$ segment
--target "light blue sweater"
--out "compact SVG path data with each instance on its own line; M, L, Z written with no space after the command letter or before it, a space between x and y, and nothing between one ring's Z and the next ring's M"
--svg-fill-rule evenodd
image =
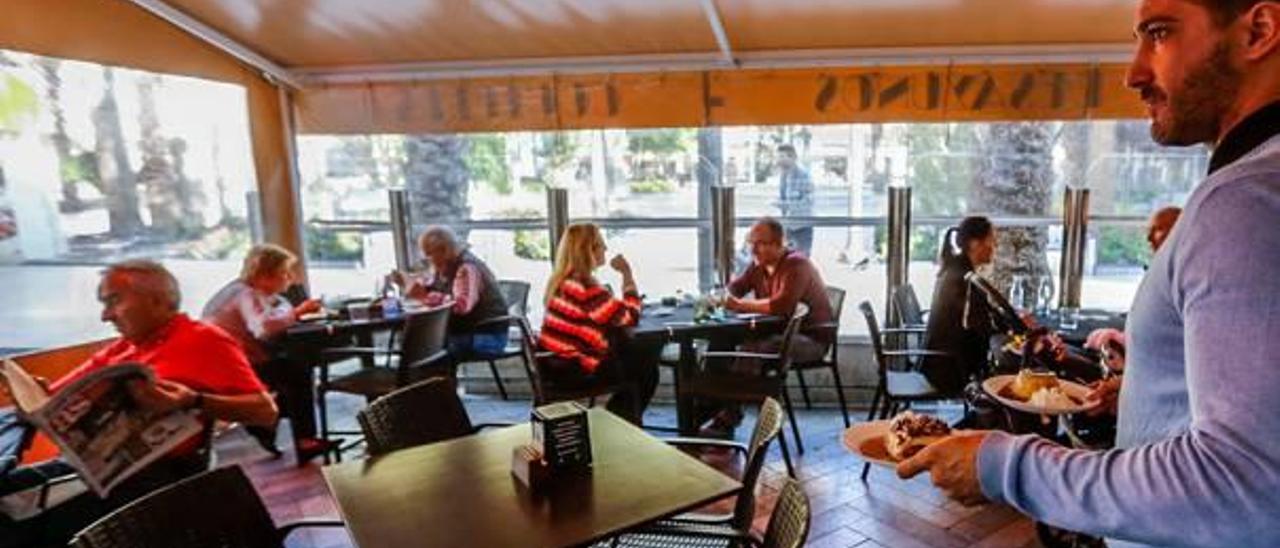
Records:
M980 448L978 464L982 490L992 500L1004 502L1037 519L1062 528L1109 537L1109 546L1173 546L1280 547L1280 137L1274 137L1245 156L1211 175L1191 196L1169 239L1155 256L1135 298L1128 320L1128 362L1120 396L1117 449L1100 452L1067 449L1039 438L995 433Z

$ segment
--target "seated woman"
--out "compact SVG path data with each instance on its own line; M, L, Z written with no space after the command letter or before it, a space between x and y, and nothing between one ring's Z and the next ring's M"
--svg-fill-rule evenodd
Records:
M271 342L306 314L320 310L322 306L319 300L309 299L293 307L281 294L293 283L293 271L297 263L296 255L283 248L270 243L252 247L244 261L240 277L227 284L211 298L202 311L202 320L219 327L238 341L257 374L279 396L283 415L291 420L295 447L300 463L324 452L329 446L316 436L312 371L310 367L299 367L275 356ZM275 428L255 428L248 429L264 448L278 456L279 452L275 445Z
M405 297L419 300L432 307L450 300L453 302L449 324L449 350L454 357L462 358L476 354L483 355L501 354L508 342L508 325L501 323L477 327L482 322L508 315L508 306L492 272L485 263L469 251L450 228L438 224L427 228L419 238L420 251L432 266L431 276L417 276L396 271L391 274L391 280L405 289Z
M921 371L935 390L945 394L959 394L971 378L979 374L987 360L990 338L997 331L986 304L980 295L970 290L965 276L979 267L991 263L996 251L996 234L993 224L986 217L967 217L956 227L948 228L939 255L940 267L926 327L925 348L945 352L948 356L930 356L922 362Z
M662 345L639 347L627 339L622 328L635 325L640 318L641 302L630 264L622 255L615 255L608 264L622 276L622 299L618 298L594 277L593 272L605 263L606 246L598 226L590 223L571 224L559 243L555 265L546 290L546 310L539 340L541 348L557 355L540 371L547 381L555 384L583 386L595 383L630 384L636 389L635 397L626 389L613 395L606 406L609 410L638 424L656 388L658 377L657 364Z

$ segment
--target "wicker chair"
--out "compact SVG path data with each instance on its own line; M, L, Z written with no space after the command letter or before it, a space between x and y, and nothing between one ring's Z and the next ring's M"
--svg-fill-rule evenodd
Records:
M651 548L675 548L679 547L716 548L743 546L770 548L798 548L804 545L809 533L811 518L811 510L808 499L799 482L791 477L786 479L773 510L763 540L751 534L748 528L728 531L707 529L682 537L647 534L628 535L621 546Z
M504 324L511 328L515 317L526 317L530 284L524 281L514 280L498 280L498 286L508 306L508 315L498 318L494 318L478 323L475 328L480 329L497 324ZM484 362L488 364L501 398L507 400L508 394L496 364L500 360L516 357L524 358L521 337L513 333L507 345L502 351L495 353L471 353L455 356L457 363Z
M693 398L720 402L757 403L768 397L779 399L784 403L798 451L803 454L803 448L797 423L785 385L791 364L790 347L794 337L808 313L808 308L801 304L790 319L783 333L781 344L775 353L760 353L737 351L712 351L701 354L699 370L686 378L681 387L683 394ZM730 367L736 360L758 360L761 365L760 375L749 375L733 372ZM780 444L789 474L794 477L794 468L791 461L785 438L780 435ZM708 369L707 364L715 361L725 362L726 367L720 370Z
M293 530L303 527L342 527L342 521L301 521L277 528L257 492L239 467L227 467L209 471L158 490L111 513L79 532L68 545L74 548L165 548L176 546L187 548L252 548L285 547L284 539Z
M596 545L629 547L660 546L692 537L696 538L711 533L728 536L750 529L755 513L755 493L770 445L780 432L784 413L782 406L774 398L766 398L761 406L757 422L748 446L725 440L686 438L671 438L663 440L676 447L687 448L730 448L745 458L745 465L740 480L743 486L736 497L732 514L714 515L695 513L680 515ZM719 546L726 546L728 541L719 541Z
M450 307L442 306L427 310L408 314L404 320L398 349L390 351L379 348L342 347L324 351L325 361L321 368L317 391L321 433L326 440L334 436L354 436L361 432L330 429L326 396L330 391L360 395L370 401L417 381L434 376L452 376L451 360L445 348ZM351 374L331 379L328 363L344 357L370 356L387 356L387 366L364 367Z
M485 427L506 425L491 424L473 425L461 400L457 395L455 381L447 378L434 378L402 388L379 398L357 413L357 417L366 441L368 454L376 456L400 449L448 440L472 434Z
M846 428L851 426L843 385L839 372L838 349L838 343L832 342L825 356L817 361L807 362L793 362L792 367L800 386L801 392L806 408L811 409L812 405L804 374L806 370L827 369L831 372L838 400ZM824 325L812 325L809 329L820 330L828 330L833 334L833 338L839 334L839 323L846 294L843 289L832 286L826 286L825 291L833 312L834 320Z

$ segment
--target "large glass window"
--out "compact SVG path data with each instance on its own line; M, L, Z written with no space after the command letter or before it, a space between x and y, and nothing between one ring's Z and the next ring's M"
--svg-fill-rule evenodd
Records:
M1063 195L1068 184L1093 188L1091 240L1084 293L1086 305L1126 308L1146 256L1132 249L1144 218L1161 205L1181 203L1203 170L1204 150L1168 150L1149 145L1145 121L1050 122L1007 123L851 124L709 128L621 129L445 135L310 136L301 139L304 203L314 280L332 284L321 290L366 293L393 264L386 189L407 188L414 233L430 222L448 222L469 239L473 250L491 264L498 276L532 281L531 310L536 319L549 266L545 190L549 185L568 189L570 219L596 221L605 227L612 251L630 256L643 291L651 297L708 288L715 278L711 258L709 185L733 185L741 246L747 224L764 214L782 219L793 245L807 250L828 282L849 291L841 328L846 335L866 332L855 305L867 299L884 319L888 186L909 185L914 195L910 278L922 300L931 298L941 234L966 214L988 215L1002 228L994 278L1005 291L1016 275L1026 280L1027 305L1033 302L1031 286L1043 286L1042 301L1055 296L1060 257ZM740 247L737 267L744 267L750 255Z
M246 195L256 189L250 144L245 89L236 85L0 50L0 284L0 352L72 343L115 334L110 326L99 321L96 291L99 270L109 262L136 257L159 259L175 273L183 289L183 310L197 314L209 296L235 275L250 243Z

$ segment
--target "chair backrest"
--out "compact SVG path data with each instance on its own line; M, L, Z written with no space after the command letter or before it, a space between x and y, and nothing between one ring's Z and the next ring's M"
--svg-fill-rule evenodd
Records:
M884 350L882 336L875 314L873 307L869 301L863 301L859 304L859 308L865 318L868 328L869 336L872 346L873 352L877 365L878 378L882 380L885 378L887 365Z
M893 292L893 302L897 309L900 318L903 325L908 326L918 326L925 325L922 309L920 305L915 291L911 284L903 284L895 288Z
M375 456L400 449L462 437L473 433L473 425L461 400L457 394L454 380L450 378L434 378L396 390L379 398L357 413L357 417L366 441L369 454Z
M528 297L530 292L530 283L519 280L498 280L498 287L508 306L508 313L513 316L522 317L527 316Z
M808 498L798 481L793 478L787 478L775 505L762 544L766 548L798 548L804 545L809 533L811 517L811 510Z
M447 305L443 305L423 311L417 311L406 315L402 331L403 332L401 345L400 364L403 368L429 357L445 349L447 341L448 325L451 307Z
M79 532L68 545L77 548L160 548L176 546L195 548L242 548L283 547L281 536L253 486L238 465L212 470L157 490L116 510Z
M533 395L533 401L536 406L546 402L542 381L537 364L537 341L534 339L532 329L527 319L521 315L514 318L514 322L520 333L522 350L524 357L523 362Z
M761 472L771 444L779 435L784 415L782 407L775 398L766 397L761 404L756 425L753 431L748 447L745 466L741 479L743 487L736 498L732 520L734 526L744 530L749 529L754 518L755 508L755 492Z
M788 375L792 361L790 350L791 346L796 334L799 332L804 320L809 314L809 307L803 303L798 303L794 312L788 322L783 334L782 340L778 350L780 358L774 371L784 379Z
M838 338L843 307L846 296L846 291L838 287L827 285L824 289L832 309L833 321L835 324L835 335L838 337L833 337L833 341ZM839 345L835 343L830 345L829 352L833 363L838 362L836 357Z

